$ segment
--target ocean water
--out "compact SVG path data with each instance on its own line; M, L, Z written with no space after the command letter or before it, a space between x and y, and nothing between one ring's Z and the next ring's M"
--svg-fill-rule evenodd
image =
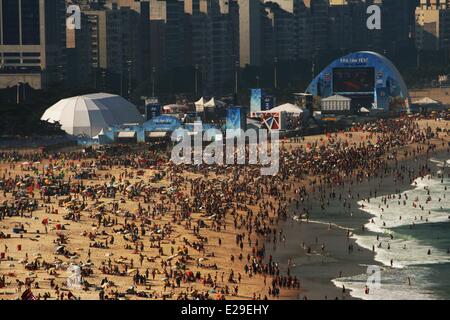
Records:
M395 195L373 198L359 201L360 208L372 216L365 226L366 232L356 232L353 237L359 245L370 250L375 250L375 259L382 264L380 270L370 278L380 279L377 286L367 279L370 273L346 278L341 278L333 280L336 286L340 287L344 286L352 291L352 296L364 299L450 299L450 179L448 178L449 168L445 168L444 173L446 177L442 178L436 175L419 178L413 183L410 190L402 193L401 197ZM365 286L369 285L369 294L365 293Z

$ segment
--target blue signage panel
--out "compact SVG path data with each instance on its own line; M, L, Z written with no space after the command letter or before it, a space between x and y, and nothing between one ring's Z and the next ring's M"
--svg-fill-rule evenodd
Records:
M150 103L145 105L145 116L146 120L149 120L160 116L161 114L161 105L158 103Z
M269 110L275 107L275 97L271 95L265 95L263 99L262 106L262 110L264 111Z
M377 109L388 110L389 110L389 93L387 88L377 88L376 91L375 101L377 108Z
M227 108L226 127L228 129L235 130L240 129L245 130L246 128L246 115L244 110L240 107L232 107L228 109Z
M251 95L250 108L250 112L257 112L261 111L262 93L262 89L251 89Z

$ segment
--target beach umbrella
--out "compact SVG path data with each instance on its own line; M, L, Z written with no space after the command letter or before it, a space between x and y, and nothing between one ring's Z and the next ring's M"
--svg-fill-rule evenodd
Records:
M189 270L190 271L186 271L186 276L191 277L195 276L194 275L193 272Z

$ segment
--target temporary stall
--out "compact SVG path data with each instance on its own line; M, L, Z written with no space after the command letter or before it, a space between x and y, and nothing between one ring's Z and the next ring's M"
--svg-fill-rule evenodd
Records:
M132 139L136 137L136 132L128 131L120 131L122 132L118 132L118 138L121 139Z
M269 112L273 113L274 112L285 112L293 114L300 114L304 113L304 110L298 106L288 103L281 105L276 107L269 110Z
M188 112L189 109L188 106L184 105L172 104L168 105L163 106L163 113L168 114L177 114L184 113Z
M350 113L352 110L352 99L344 96L338 95L334 95L329 97L328 97L321 100L321 109L322 113L329 113L333 114L340 113Z

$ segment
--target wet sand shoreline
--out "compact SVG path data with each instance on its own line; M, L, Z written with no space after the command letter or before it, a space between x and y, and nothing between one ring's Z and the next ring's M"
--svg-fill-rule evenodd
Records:
M407 191L413 188L411 180L395 181L391 173L384 177L382 185L378 180L365 181L351 186L352 193L359 192L360 198L351 198L350 202L353 212L352 216L343 217L336 213L336 208L332 205L339 205L339 200L331 204L331 208L321 211L319 201L315 200L311 201L310 207L312 212L310 220L297 221L293 219L294 206L291 204L291 216L279 226L285 231L288 242L286 246L278 244L275 248L268 245L268 254L272 254L275 260L281 263L283 271L287 271L287 263L290 258L295 266L291 268L291 273L301 278L301 288L306 288L296 295L289 296L293 299L311 299L315 300L332 299L358 299L351 296L351 290L347 289L344 294L342 287L337 287L331 280L365 274L368 266L374 265L383 268L390 268L375 260L375 253L358 245L354 236L348 237L347 230L357 233L361 232L362 226L369 222L372 215L362 210L357 203L362 199L374 196L369 193L376 188L378 197ZM447 151L441 149L436 153L428 156L422 155L416 158L404 158L396 164L392 162L388 164L390 168L405 166L419 170L420 166L434 166L430 163L429 158L444 156L450 157ZM313 251L309 255L303 247L302 243L310 244ZM335 193L346 193L345 187L338 187ZM352 252L347 251L350 245L354 247ZM322 253L321 244L325 244L325 249ZM420 178L419 174L414 178Z

